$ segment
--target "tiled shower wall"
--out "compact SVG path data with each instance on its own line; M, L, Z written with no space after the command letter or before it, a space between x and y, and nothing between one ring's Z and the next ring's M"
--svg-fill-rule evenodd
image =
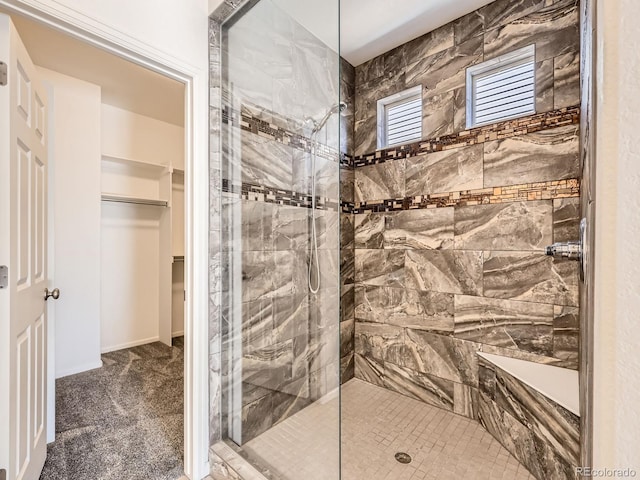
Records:
M269 0L259 2L226 32L228 76L220 83L219 71L212 75L212 99L221 94L225 104L212 106L212 132L221 131L226 141L221 147L212 135L212 160L221 156L218 187L221 191L221 201L211 224L220 226L212 234L212 275L221 275L222 284L212 284L212 313L220 315L220 340L212 340L212 367L211 392L217 395L218 383L215 367L220 366L223 380L230 368L228 351L234 335L241 348L242 391L241 435L244 444L338 387L342 368L345 376L353 376L353 314L344 313L340 323L340 249L339 222L351 223L349 217L340 218L340 154L352 150L353 100L340 122L335 114L317 138L320 145L317 161L318 229L321 288L317 294L310 294L307 280L310 246L311 141L312 119L321 119L338 101L339 88L347 102L354 95L355 71L345 62L342 83L338 81L339 57ZM212 442L217 441L216 421L224 433L228 416L219 412L219 396L212 395ZM212 21L212 71L219 69L218 24ZM353 313L353 280L343 285L351 291L350 309ZM344 247L345 255L353 257L353 243ZM229 328L241 319L242 333ZM354 170L345 165L345 178ZM228 405L222 390L222 405ZM216 81L223 89L216 92ZM338 149L339 128L342 142Z
M578 238L580 161L579 156L580 53L579 12L577 0L500 0L356 67L354 216L355 236L355 360L357 377L473 418L478 384L477 350L576 369L578 365L578 262L558 261L544 255L545 245ZM465 71L468 67L535 42L536 48L536 116L466 131ZM417 85L423 85L423 142L376 152L376 100Z
M347 109L343 113L340 120L341 130L341 151L343 158L340 168L340 196L342 205L346 206L340 214L340 246L341 250L340 273L341 297L341 327L340 332L341 352L341 382L343 383L354 377L355 370L354 357L355 348L354 341L355 320L354 315L355 289L355 255L354 232L354 217L351 206L354 201L354 168L350 159L353 155L354 149L355 76L355 70L353 66L341 57L341 69L340 76L341 82L340 101L347 103Z

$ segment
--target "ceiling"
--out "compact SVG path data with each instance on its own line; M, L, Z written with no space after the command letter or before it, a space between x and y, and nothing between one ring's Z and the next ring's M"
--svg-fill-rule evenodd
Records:
M179 126L184 126L184 85L178 82L66 35L20 16L10 15L34 63L39 66L100 86L102 90L102 102L117 107Z
M381 54L465 15L493 1L494 0L340 0L340 54L353 65L357 66ZM286 11L297 21L334 50L338 52L337 18L337 3L314 0L272 0Z

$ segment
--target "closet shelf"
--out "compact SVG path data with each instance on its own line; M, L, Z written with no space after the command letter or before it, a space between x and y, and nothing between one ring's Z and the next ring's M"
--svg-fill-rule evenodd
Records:
M101 196L102 201L108 202L125 203L144 205L159 206L164 207L168 207L168 201L164 200L135 197L119 195L115 194L103 193Z
M140 160L131 159L127 158L119 157L108 155L102 154L102 160L114 163L117 163L139 167L144 167L152 169L161 170L165 170L169 168L167 165L157 164Z

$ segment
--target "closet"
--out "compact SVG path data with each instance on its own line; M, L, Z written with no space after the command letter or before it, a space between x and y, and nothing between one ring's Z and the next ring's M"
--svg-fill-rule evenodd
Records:
M157 341L171 345L172 337L182 335L184 328L184 128L109 105L102 104L101 113L101 352L106 352Z

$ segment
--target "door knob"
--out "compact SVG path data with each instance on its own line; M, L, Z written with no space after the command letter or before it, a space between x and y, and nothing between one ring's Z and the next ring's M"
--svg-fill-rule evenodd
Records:
M44 298L46 302L51 296L52 298L57 300L60 296L60 292L58 288L56 288L51 291L50 292L48 288L45 288L45 296Z

